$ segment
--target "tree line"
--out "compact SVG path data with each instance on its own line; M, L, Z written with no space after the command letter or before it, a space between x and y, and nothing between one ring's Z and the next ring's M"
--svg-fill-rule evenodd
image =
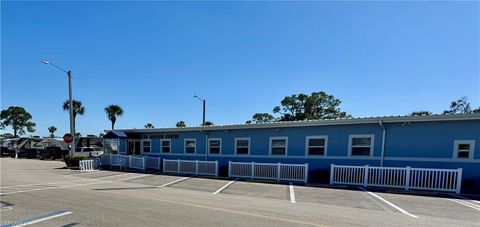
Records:
M348 118L352 118L352 116L339 108L341 100L322 91L318 92L313 92L309 95L303 93L290 95L281 100L280 105L273 108L272 113L255 113L250 120L246 121L247 124L256 123L262 123L278 121L291 121L314 120L327 119ZM13 135L6 133L2 135L5 137L16 137L19 135L24 135L27 131L33 133L36 125L32 120L32 115L26 111L23 107L11 106L9 108L1 111L0 116L0 129L4 129L7 126L11 126L13 131ZM441 114L457 114L480 113L480 108L473 109L466 96L459 99L452 101L448 109L444 110ZM118 105L113 104L107 106L104 110L108 119L111 123L111 128L113 131L118 117L123 116L124 110ZM73 110L74 126L77 115L85 115L86 110L81 101L73 100ZM409 114L411 116L426 116L434 114L429 111L422 110L420 111L415 111ZM47 128L52 138L57 130L56 126L51 126ZM63 103L62 107L64 111L70 111L70 104L68 100ZM186 127L185 121L177 121L176 127L181 128ZM147 123L144 127L148 129L154 128L153 123ZM206 121L204 126L214 126L212 122Z

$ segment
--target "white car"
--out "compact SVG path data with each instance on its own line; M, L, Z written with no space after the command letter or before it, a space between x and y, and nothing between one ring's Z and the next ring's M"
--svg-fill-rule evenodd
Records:
M93 148L95 147L82 147L80 152L78 152L76 153L83 154L87 154L92 157L97 157L101 156L104 152L105 151L98 149Z

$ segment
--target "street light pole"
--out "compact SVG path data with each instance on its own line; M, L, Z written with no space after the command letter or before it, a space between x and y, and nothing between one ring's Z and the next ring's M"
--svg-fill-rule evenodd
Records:
M70 152L70 156L73 156L74 153L76 148L76 139L75 130L74 115L74 111L72 93L72 84L71 80L72 76L71 77L72 73L69 69L68 71L46 60L42 60L43 65L44 64L51 65L64 72L67 73L69 90L69 102L70 128L70 132L73 138L73 139Z
M196 95L194 95L194 98L196 98L200 100L201 102L202 100L203 108L203 113L202 122L202 126L205 126L206 119L205 117L206 113L205 115L206 111L206 100L201 98Z
M72 74L70 70L67 71L67 72L69 88L69 103L70 109L69 107L70 113L70 132L73 138L72 144L70 152L70 156L72 157L76 149L76 137L75 132L74 113L73 100L72 95L72 91L71 74Z

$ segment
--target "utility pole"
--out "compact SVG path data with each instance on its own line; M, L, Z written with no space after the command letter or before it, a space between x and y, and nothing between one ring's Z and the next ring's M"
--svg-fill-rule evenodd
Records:
M70 152L70 156L74 156L73 155L76 149L76 137L75 133L74 114L74 109L73 104L72 91L71 74L72 74L70 70L67 71L67 72L69 88L69 103L70 109L69 107L70 113L70 133L72 134L73 138L73 139Z
M68 71L60 67L53 63L46 60L42 60L43 65L44 64L51 65L64 72L67 73L69 90L69 102L70 122L70 132L73 138L73 139L70 152L70 157L74 154L76 147L76 141L74 115L74 111L72 93L72 83L71 81L72 77L72 73L69 69Z
M206 101L207 100L203 99L203 121L202 126L205 126L205 114L206 108L205 110L206 106Z

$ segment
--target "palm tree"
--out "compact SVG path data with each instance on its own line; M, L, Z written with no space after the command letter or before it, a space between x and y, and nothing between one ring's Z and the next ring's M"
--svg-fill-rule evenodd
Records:
M107 106L105 109L106 115L107 113L107 117L112 123L112 129L113 131L114 127L116 120L118 116L122 116L124 111L123 110L120 106L112 104L112 105Z
M179 121L176 123L176 127L179 128L186 127L186 125L184 121Z
M75 121L77 114L82 115L85 113L85 108L86 107L82 106L82 102L77 100L73 100L72 102L73 104L73 120L74 118L73 124L75 127ZM66 111L70 111L70 105L69 100L66 100L63 104L63 110Z
M147 123L144 127L148 129L150 129L154 128L153 124L149 123Z
M54 134L57 129L55 126L50 126L48 129L48 131L50 132L52 139L54 136Z

